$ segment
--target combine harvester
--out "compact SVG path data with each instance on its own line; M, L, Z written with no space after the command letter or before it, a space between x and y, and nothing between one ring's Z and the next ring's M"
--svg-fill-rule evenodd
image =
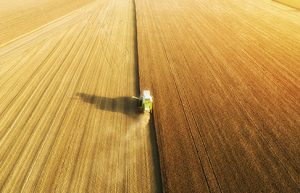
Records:
M153 102L153 97L151 95L149 90L144 90L142 96L138 97L133 96L132 98L139 100L138 104L138 108L143 112L147 112L151 113L152 112Z

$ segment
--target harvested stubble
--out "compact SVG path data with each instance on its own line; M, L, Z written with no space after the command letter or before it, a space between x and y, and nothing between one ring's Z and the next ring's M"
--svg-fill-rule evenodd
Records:
M131 0L99 0L88 4L33 31L5 44L0 47L0 192L136 192L153 192L157 191L155 172L155 151L152 147L153 134L149 122L149 116L136 114L136 103L129 97L138 94L137 68L135 54L134 8ZM10 33L8 29L1 28L1 34ZM67 11L69 7L61 7L59 9ZM30 20L35 21L35 13ZM42 17L48 17L46 12ZM16 25L13 29L20 29ZM27 33L21 29L21 33Z

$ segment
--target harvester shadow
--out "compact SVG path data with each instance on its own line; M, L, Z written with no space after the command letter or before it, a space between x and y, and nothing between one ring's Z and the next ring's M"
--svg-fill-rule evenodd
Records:
M99 96L82 93L77 93L76 96L80 97L81 100L85 102L93 105L98 109L105 111L116 112L122 113L133 118L138 118L139 114L137 107L139 102L135 99L131 97L123 96L125 97L118 97L112 98Z

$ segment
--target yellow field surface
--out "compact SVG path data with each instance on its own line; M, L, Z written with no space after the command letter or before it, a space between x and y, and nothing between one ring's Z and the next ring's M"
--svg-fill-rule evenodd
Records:
M276 1L287 5L293 7L300 9L300 0L274 0Z
M0 45L7 42L12 39L29 32L55 19L68 13L73 10L75 10L88 3L95 0L9 0L11 1L4 0L0 0Z
M299 192L300 172L300 67L300 11L271 0L60 0L0 0L0 192L86 192L90 193L149 192L210 192L250 192ZM154 97L153 119L151 115L137 113L137 101L130 96L137 96L142 89L150 89Z
M134 7L132 1L126 0L99 0L88 4L36 30L0 47L0 192L138 192L155 192L157 188L155 167L158 163L153 145L154 136L149 115L136 114L136 102L130 97L138 94L137 67L135 53ZM10 30L15 31L14 37L29 30L33 29L35 24L23 30L23 24L34 23L41 12L35 12L35 7L28 9L35 14L27 22L11 17L9 22L1 26L1 41L6 40L10 35ZM6 29L5 25L9 26L19 22L23 23L10 29ZM53 15L49 16L45 13L43 22L51 19ZM10 4L1 2L1 10ZM68 0L59 6L67 5ZM67 7L62 13L70 9Z
M300 48L300 11L269 0L136 0L140 81L140 88L151 88L154 95L154 115L162 174L163 187L166 192L189 192L210 193L214 192L235 193L277 192L300 193Z

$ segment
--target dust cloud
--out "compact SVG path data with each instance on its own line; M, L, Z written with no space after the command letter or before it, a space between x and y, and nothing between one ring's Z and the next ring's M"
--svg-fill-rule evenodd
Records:
M151 153L150 132L150 113L144 113L140 114L129 122L126 131L119 135L119 139L115 144L111 146L109 152L105 151L100 154L102 154L100 162L103 167L108 172L104 172L106 177L109 176L110 180L108 180L107 187L121 187L125 183L139 183L138 181L142 179L148 171L142 171L149 169L142 166L146 165L151 164L146 162L152 162L152 160L148 158ZM111 131L108 133L107 139L114 135Z

